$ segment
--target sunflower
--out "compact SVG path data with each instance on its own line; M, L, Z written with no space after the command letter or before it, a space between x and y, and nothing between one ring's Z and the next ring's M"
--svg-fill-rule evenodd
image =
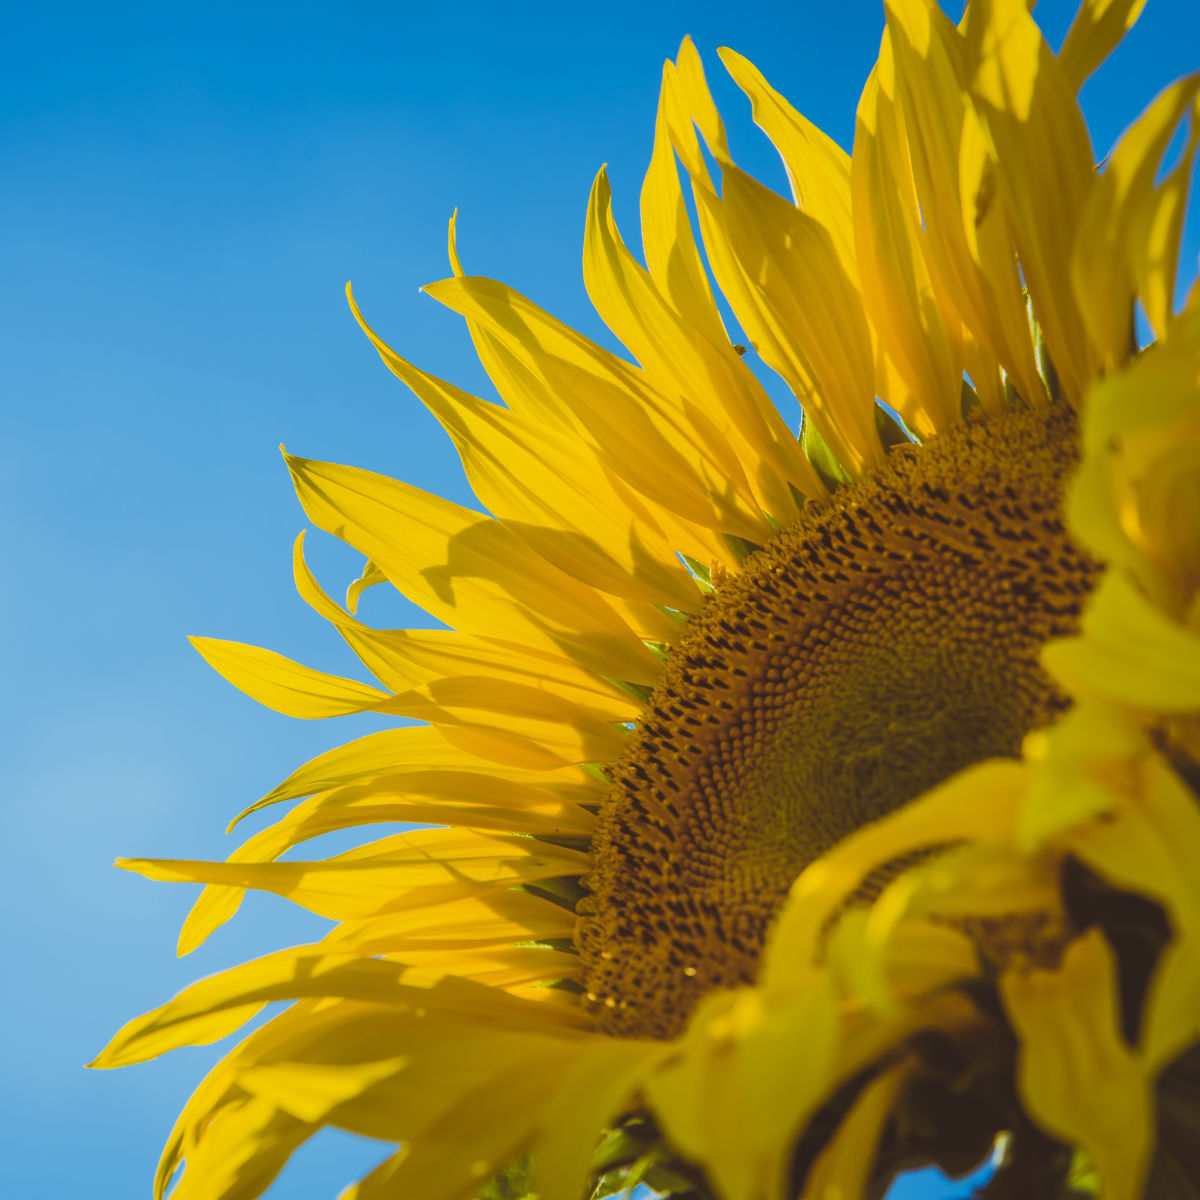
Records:
M462 316L502 403L473 397L401 358L353 311L385 363L436 416L456 444L483 513L351 467L286 458L307 518L367 557L343 607L327 595L294 548L298 591L343 637L381 686L319 673L263 648L197 638L207 662L251 697L296 718L369 711L409 721L318 755L243 814L293 804L222 863L133 858L119 864L151 878L205 884L180 936L186 953L233 915L246 888L278 894L336 923L326 936L206 978L120 1031L95 1065L118 1066L227 1036L276 1000L290 1004L238 1044L201 1083L172 1131L157 1180L179 1200L258 1197L296 1148L326 1124L396 1144L396 1151L345 1195L354 1199L585 1198L645 1183L660 1193L742 1200L877 1196L900 1169L928 1162L956 1174L995 1156L997 1195L1194 1196L1200 977L1200 289L1176 312L1176 262L1200 119L1200 75L1168 86L1097 169L1076 93L1137 17L1138 0L1086 0L1056 55L1020 0L973 0L957 26L930 0L889 0L880 55L863 93L850 157L796 112L743 57L720 54L785 163L794 195L783 198L738 169L691 43L666 65L641 213L645 267L620 239L603 171L590 195L583 265L591 301L632 357L602 350L501 283L464 273L450 233L452 277L425 290ZM805 414L799 435L788 428L718 314L709 270L758 358L787 382ZM355 616L361 591L386 581L444 627L376 630ZM282 857L321 833L400 821L419 826L324 860ZM704 249L696 242L679 168L687 175Z

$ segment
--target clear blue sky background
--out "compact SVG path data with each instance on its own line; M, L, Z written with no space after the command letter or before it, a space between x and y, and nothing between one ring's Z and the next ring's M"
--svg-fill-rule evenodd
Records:
M385 370L350 318L341 291L348 277L374 325L416 362L469 388L485 388L459 321L415 289L446 274L445 224L456 205L467 269L503 278L590 334L608 340L585 300L579 265L584 204L596 168L608 161L627 238L636 244L636 195L649 152L660 63L690 31L706 58L740 158L777 185L783 175L712 55L720 43L742 50L810 116L848 146L858 91L876 52L881 14L876 0L756 5L629 2L602 5L434 3L133 5L26 4L8 11L0 55L0 325L3 404L4 718L7 856L1 875L7 966L0 996L0 1196L101 1200L148 1196L154 1162L175 1113L216 1052L203 1048L118 1074L80 1069L119 1024L201 975L318 931L282 901L261 898L189 960L175 961L172 946L191 893L111 870L114 855L225 856L224 822L311 755L364 730L348 717L323 728L261 710L208 671L183 638L193 632L265 644L328 671L354 673L348 652L291 590L290 543L304 522L275 447L381 470L468 502L455 457L430 418ZM1199 66L1200 22L1194 0L1152 0L1141 25L1084 97L1099 151L1168 79ZM273 1200L324 1200L379 1156L379 1147L330 1134L303 1151L270 1194ZM334 593L357 573L358 559L320 535L309 559ZM422 617L378 589L363 601L369 620L420 625ZM1043 21L1057 41L1071 6L1047 0ZM1194 220L1188 238L1189 273L1199 245Z

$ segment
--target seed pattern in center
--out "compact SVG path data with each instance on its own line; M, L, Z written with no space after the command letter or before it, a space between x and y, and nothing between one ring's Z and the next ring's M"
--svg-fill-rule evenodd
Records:
M799 872L851 831L898 808L962 768L993 756L1018 756L1024 736L1059 713L1068 703L1037 663L1038 650L1048 639L1072 632L1100 569L1069 540L1060 517L1065 481L1075 461L1076 427L1068 410L1015 412L959 428L921 447L897 449L881 469L814 506L711 595L672 652L627 754L609 770L612 787L599 821L576 934L588 999L606 1032L621 1036L674 1037L699 998L713 988L752 982L769 923Z

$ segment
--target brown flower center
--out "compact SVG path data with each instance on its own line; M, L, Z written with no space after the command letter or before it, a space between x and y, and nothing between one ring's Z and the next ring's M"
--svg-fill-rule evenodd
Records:
M1016 412L958 428L919 448L897 450L875 473L815 505L711 595L676 645L626 755L610 769L611 787L592 845L591 894L581 904L577 939L586 990L604 1028L614 1035L670 1037L679 1032L699 997L712 988L752 982L768 925L797 874L845 835L911 800L960 769L992 756L1017 756L1024 737L1068 703L1037 663L1043 642L1072 631L1099 569L1068 538L1059 516L1065 483L1076 458L1074 417L1060 408Z

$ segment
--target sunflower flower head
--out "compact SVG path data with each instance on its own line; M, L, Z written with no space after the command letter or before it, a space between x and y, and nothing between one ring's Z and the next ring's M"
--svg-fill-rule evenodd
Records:
M464 273L450 229L451 276L425 290L463 317L500 402L474 397L401 358L352 310L384 362L442 422L484 512L348 466L286 458L305 514L367 559L343 606L328 596L294 547L299 594L343 637L378 683L328 676L256 646L194 638L211 666L256 700L296 718L371 711L407 721L318 755L245 812L291 806L221 863L131 858L120 865L152 878L205 884L180 936L186 953L234 914L247 888L277 893L334 922L326 936L204 979L120 1031L95 1065L117 1066L231 1035L273 1000L290 1003L222 1058L186 1105L165 1149L156 1187L180 1200L252 1200L314 1131L331 1125L394 1144L395 1151L345 1195L353 1200L586 1200L640 1184L696 1200L859 1200L920 1163L961 1174L994 1155L996 1195L1170 1197L1195 1173L1200 1016L1200 288L1177 311L1177 260L1200 123L1200 74L1163 90L1098 168L1076 95L1139 14L1138 0L1085 0L1056 55L1021 0L972 0L957 26L930 0L889 0L879 59L862 93L850 156L807 121L739 54L720 55L785 164L793 194L780 196L738 168L691 42L665 68L641 215L644 266L619 235L603 170L588 202L583 271L591 301L630 356L603 350L497 281ZM390 583L444 627L376 630L356 616L359 595ZM284 855L324 832L400 822L415 827L312 862ZM802 429L789 429L746 360L778 373L802 406ZM715 302L714 280L753 351L732 342ZM1138 307L1154 339L1139 347Z

